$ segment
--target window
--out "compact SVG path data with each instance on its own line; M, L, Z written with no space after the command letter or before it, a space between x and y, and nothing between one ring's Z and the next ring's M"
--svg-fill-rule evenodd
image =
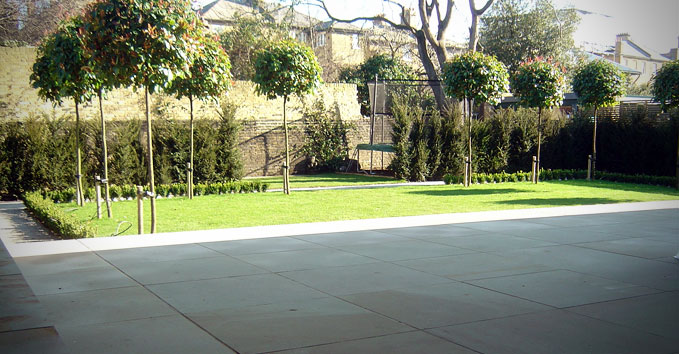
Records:
M298 39L299 41L303 42L307 42L307 34L304 32L300 32Z
M352 49L360 49L359 35L357 34L353 34L352 37Z
M290 30L289 33L290 38L295 39L297 38L296 32L292 30Z
M325 46L326 42L325 33L320 33L322 34L318 34L317 39L316 46L319 47Z
M645 73L646 71L646 62L644 62L646 61L642 62L642 73Z

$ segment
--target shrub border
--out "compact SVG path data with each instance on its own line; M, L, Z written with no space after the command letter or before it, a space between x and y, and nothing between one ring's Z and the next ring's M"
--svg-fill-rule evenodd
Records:
M40 222L50 230L57 234L58 237L67 239L86 238L96 237L96 229L92 226L86 223L81 222L73 216L68 214L64 211L55 205L53 201L49 198L45 198L39 191L25 193L22 197L24 203L33 216L37 218Z
M596 179L605 181L640 184L654 185L672 187L676 186L676 177L668 176L654 176L638 174L634 175L606 172L597 172ZM486 183L521 182L530 181L532 173L519 171L515 173L509 174L505 172L491 174L481 173L472 173L472 183L480 184ZM564 169L546 170L542 169L540 172L540 180L544 181L553 180L561 180L586 179L587 174L587 170L572 170ZM461 184L463 180L463 176L459 175L447 174L444 177L445 184Z

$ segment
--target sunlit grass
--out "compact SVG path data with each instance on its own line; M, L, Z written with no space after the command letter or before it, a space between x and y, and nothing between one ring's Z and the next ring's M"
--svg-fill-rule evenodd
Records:
M679 199L678 190L665 187L616 183L600 181L548 181L536 185L526 182L476 185L466 188L458 185L412 186L375 189L300 191L287 196L280 192L268 193L199 196L191 200L184 197L157 200L158 217L157 232L165 232L327 221L495 210L533 208ZM137 230L137 210L135 201L113 202L113 219L96 220L96 207L93 202L80 209L73 204L63 204L63 208L70 210L79 218L94 223L100 236L108 236L127 228L126 234L134 234ZM149 202L145 200L145 231L149 231Z

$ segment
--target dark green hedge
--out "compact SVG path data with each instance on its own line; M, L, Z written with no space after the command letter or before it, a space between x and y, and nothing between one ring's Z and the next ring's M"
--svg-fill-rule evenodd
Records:
M85 223L83 223L73 216L68 214L63 210L55 205L51 199L43 197L40 192L28 192L23 195L24 202L27 208L41 223L61 237L69 239L95 237L96 233L95 228Z
M73 117L67 116L57 117L39 116L20 121L0 121L0 195L11 195L18 196L27 191L40 190L62 190L75 185L75 123ZM239 127L233 118L234 108L224 107L216 120L199 119L195 121L194 184L236 180L242 178L242 164L237 147L237 134ZM145 143L145 124L138 120L107 122L107 136L109 161L109 182L119 185L136 184L147 185L147 171ZM189 159L189 124L187 120L157 118L153 122L154 142L154 164L155 180L157 184L170 184L186 181L186 163ZM85 119L81 125L82 167L83 181L86 189L93 186L95 175L103 175L102 168L100 122L96 119Z

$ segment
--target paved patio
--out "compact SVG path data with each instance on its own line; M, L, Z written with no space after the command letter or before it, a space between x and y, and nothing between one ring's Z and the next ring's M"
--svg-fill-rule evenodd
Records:
M478 213L240 229L75 241L32 242L39 230L23 217L19 204L0 203L0 234L5 246L0 252L0 353L258 353L262 352L333 353L679 353L679 262L673 258L679 249L679 201Z

